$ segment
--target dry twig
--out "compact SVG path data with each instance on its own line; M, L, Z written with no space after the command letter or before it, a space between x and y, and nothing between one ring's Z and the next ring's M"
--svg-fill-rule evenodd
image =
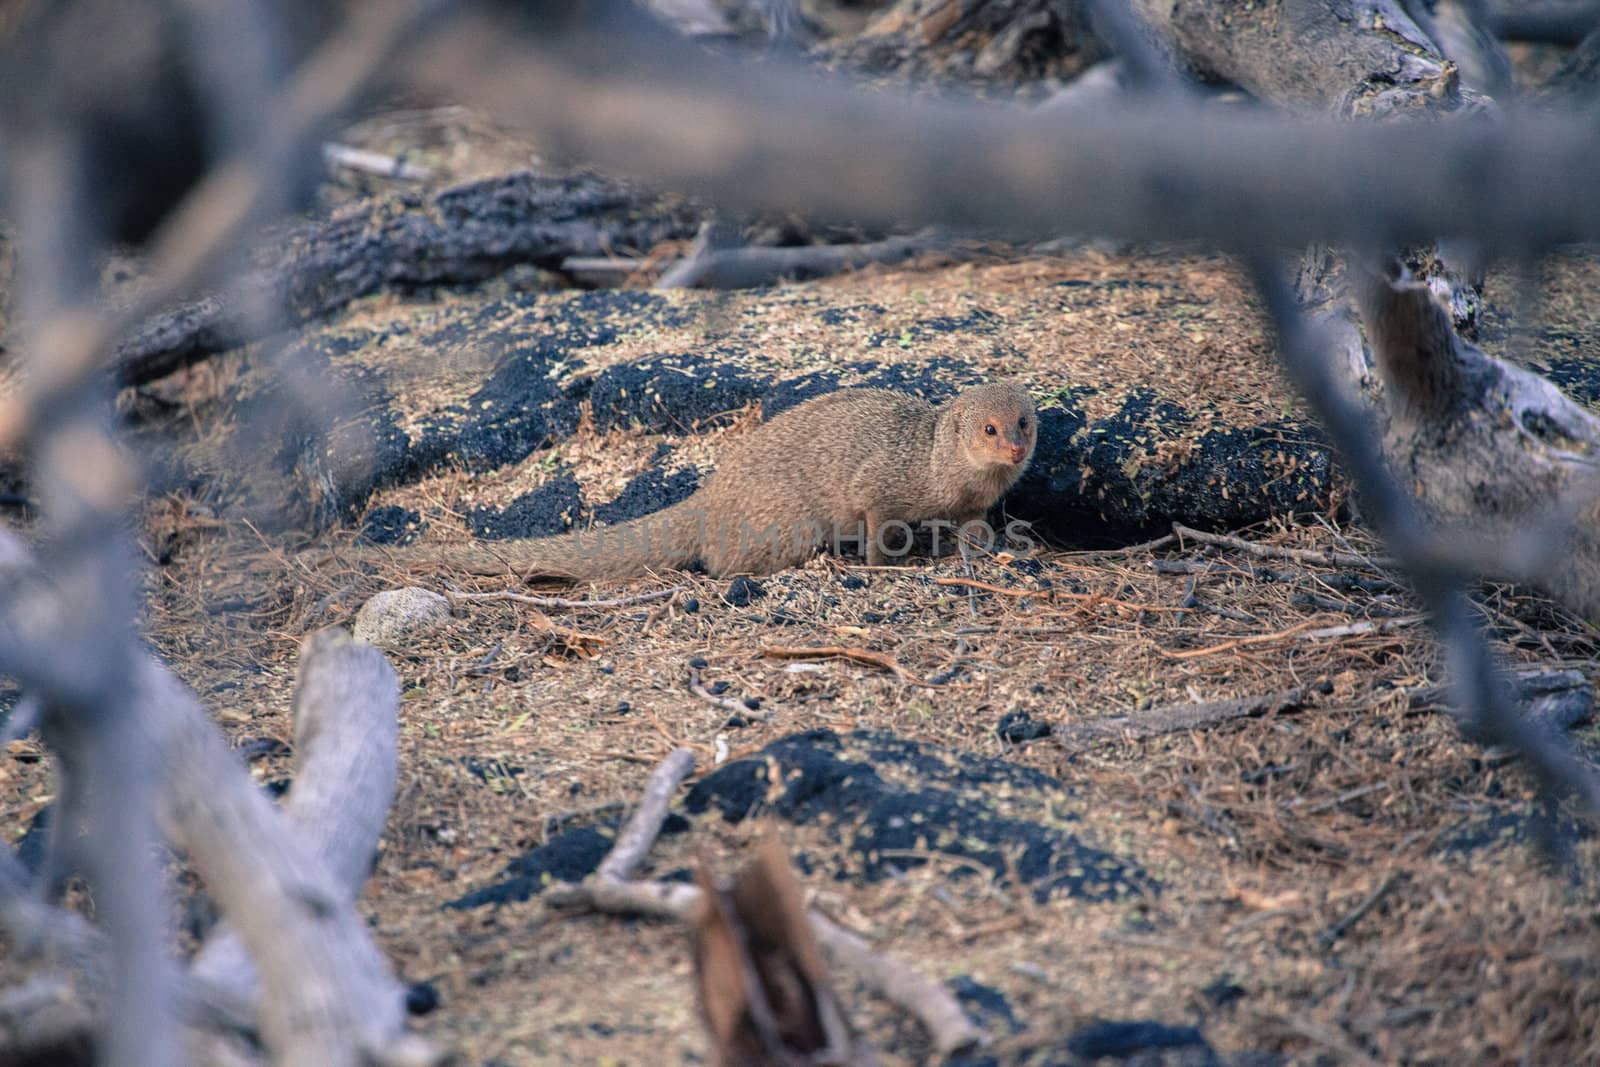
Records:
M760 652L766 656L783 659L816 659L839 658L889 671L908 684L926 687L935 687L918 678L888 654L857 647L835 646L800 647L776 646L763 646Z
M1242 718L1259 716L1303 707L1310 693L1303 687L1260 696L1226 700L1165 706L1135 713L1052 725L1050 737L1054 743L1072 753L1081 752L1105 743L1138 740L1207 727Z
M1173 526L1174 534L1180 538L1231 548L1261 559L1283 559L1341 567L1354 567L1377 572L1393 569L1395 565L1393 560L1383 557L1371 557L1339 551L1289 548L1262 544L1229 535L1213 534L1193 529L1175 522Z
M564 910L585 909L616 914L638 914L686 921L699 914L705 899L699 887L685 884L630 880L661 830L673 792L693 769L693 753L680 748L669 755L652 773L637 809L617 839L617 844L593 877L584 883L553 886L544 893L547 906ZM854 971L868 987L910 1012L926 1026L940 1056L951 1056L976 1047L983 1039L952 995L898 960L870 950L864 941L813 910L807 913L814 934L838 963Z
M697 669L690 667L688 677L688 688L693 695L732 715L748 717L753 711L740 700L715 694L705 687Z
M452 601L508 601L546 608L582 610L591 609L610 609L631 606L667 598L681 591L684 587L680 585L624 597L598 600L533 596L506 591L485 592L481 593L446 592L446 597Z

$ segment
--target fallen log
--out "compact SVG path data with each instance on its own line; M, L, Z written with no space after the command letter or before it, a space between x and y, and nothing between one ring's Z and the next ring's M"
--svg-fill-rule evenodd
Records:
M1436 113L1453 111L1476 102L1477 91L1461 86L1458 70L1397 0L1284 0L1276 4L1248 5L1209 0L1138 0L1135 8L1158 36L1171 45L1176 56L1201 77L1235 83L1263 101L1292 110L1335 114L1345 117L1382 117L1398 113Z
M383 287L469 284L489 279L515 263L531 263L557 270L570 257L593 257L613 249L647 249L662 241L692 238L701 216L681 201L660 201L613 180L582 174L555 177L523 172L449 188L427 199L412 195L353 204L322 222L292 227L271 241L253 270L230 292L210 295L157 316L116 346L113 375L117 386L131 386L153 381L204 357L254 340L237 310L246 295L269 303L277 321L296 324L325 315Z

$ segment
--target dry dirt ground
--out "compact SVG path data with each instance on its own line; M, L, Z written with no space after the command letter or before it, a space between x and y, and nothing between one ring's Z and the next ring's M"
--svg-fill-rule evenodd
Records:
M620 595L676 584L672 598L618 609L544 610L504 600L465 603L447 627L389 655L402 680L400 789L362 907L399 973L439 996L417 1027L473 1065L703 1063L685 931L670 923L548 913L537 896L466 909L444 905L500 883L514 858L625 811L655 763L674 746L696 751L699 777L801 731L871 731L1037 770L1061 783L1051 813L1083 843L1143 872L1140 890L1103 899L1037 894L1013 877L932 849L888 857L888 877L858 878L835 825L697 815L652 851L647 876L691 869L700 853L729 870L764 825L776 825L816 906L964 996L997 1042L990 1053L1049 1048L1098 1019L1198 1026L1225 1063L1600 1063L1600 973L1595 966L1598 858L1593 835L1560 818L1549 835L1564 858L1548 863L1537 846L1540 804L1514 759L1468 742L1424 690L1443 681L1437 653L1398 580L1372 567L1315 565L1177 541L1103 555L1040 551L1037 567L987 560L974 619L950 560L874 569L831 558L762 581L759 597L729 597L730 584L692 577L606 587L585 595ZM259 535L245 523L201 518L177 495L147 507L144 545L172 562L150 571L147 628L153 645L204 698L263 784L288 776L291 741L288 707L297 641L316 624L345 621L383 578L308 569L291 555L304 539ZM1124 355L1106 374L1165 377L1221 397L1236 389L1290 401L1272 373L1270 346L1226 263L1096 254L1105 278L1163 275L1235 310L1203 330L1176 323L1193 347L1181 352L1126 349L1126 318L1100 313L1042 327L1039 341ZM1572 256L1547 267L1541 325L1522 337L1508 320L1511 281L1492 277L1489 348L1524 357L1581 393L1597 381L1583 360L1600 345L1600 265ZM1012 744L996 728L1014 712L1051 725L1303 687L1313 690L1303 707L1195 731L1069 750L1047 736ZM1595 673L1600 634L1590 625L1514 588L1490 587L1479 598L1499 649L1517 664ZM1027 265L874 272L794 289L848 307L894 292L1002 291L1056 267ZM548 452L515 470L478 479L448 473L381 494L371 503L418 509L441 540L467 502L510 499L529 488ZM19 839L54 788L33 739L0 755L0 823ZM612 493L654 443L635 433L581 434L561 454L585 486ZM929 1062L921 1030L842 974L836 981L852 1017L893 1063ZM1378 553L1379 545L1332 513L1239 532L1266 545ZM695 661L707 682L760 703L743 724L686 688ZM773 646L847 646L872 651L901 670L838 658L775 659ZM1012 369L1047 376L1060 371L1040 355ZM468 584L434 575L428 587Z

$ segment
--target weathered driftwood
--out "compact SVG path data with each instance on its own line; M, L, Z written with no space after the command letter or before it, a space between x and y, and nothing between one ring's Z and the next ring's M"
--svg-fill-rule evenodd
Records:
M354 642L344 630L328 629L309 636L302 646L302 662L294 699L296 774L284 807L302 847L316 857L346 900L354 904L368 878L393 796L396 777L399 690L395 672L377 649ZM247 948L234 923L224 923L211 933L191 964L194 974L235 988L241 997L255 997L256 978Z
M1373 360L1385 388L1385 405L1377 412L1389 461L1404 485L1411 489L1431 523L1447 536L1445 556L1482 575L1530 582L1588 619L1600 614L1600 419L1537 374L1490 356L1455 334L1448 314L1427 287L1391 269L1361 272L1356 292ZM1352 361L1340 358L1335 364L1348 370Z
M366 200L338 212L326 221L292 228L273 242L264 259L231 293L215 294L162 314L122 341L116 351L115 381L122 386L146 383L216 352L253 340L236 310L244 294L268 301L284 322L300 322L326 314L385 285L418 286L477 283L520 261L557 269L568 256L595 256L611 249L647 249L664 240L688 239L694 235L700 216L681 202L658 202L619 183L590 175L552 177L526 172L454 186L426 199L411 195L375 204Z
M379 652L326 632L307 640L297 702L304 774L296 784L296 834L238 764L187 687L154 659L142 656L134 662L127 707L157 761L162 822L190 859L250 955L247 963L232 948L208 950L208 962L180 984L180 1006L187 1018L237 1030L250 1009L250 964L260 976L256 1029L277 1063L432 1063L435 1054L404 1030L404 995L369 936L352 900L364 877L393 786L398 685ZM86 978L90 1004L106 979L98 932L62 912L40 912L17 899L14 860L0 867L0 919L25 931L48 916L49 937L65 950L63 962ZM8 604L7 628L53 626L50 586L39 575L23 573ZM13 577L32 568L28 554L12 536L0 533L0 561Z

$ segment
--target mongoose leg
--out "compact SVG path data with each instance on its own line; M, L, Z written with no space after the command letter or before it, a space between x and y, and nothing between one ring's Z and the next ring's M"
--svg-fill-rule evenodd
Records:
M881 518L869 510L864 517L864 535L866 539L866 555L868 566L887 566L888 558L881 541L883 531Z
M957 523L956 543L962 560L964 574L971 582L978 579L973 565L974 549L964 531L967 524L982 518L982 516L960 518ZM969 614L973 617L977 617L979 613L976 604L976 589L969 584L968 589L968 598Z

